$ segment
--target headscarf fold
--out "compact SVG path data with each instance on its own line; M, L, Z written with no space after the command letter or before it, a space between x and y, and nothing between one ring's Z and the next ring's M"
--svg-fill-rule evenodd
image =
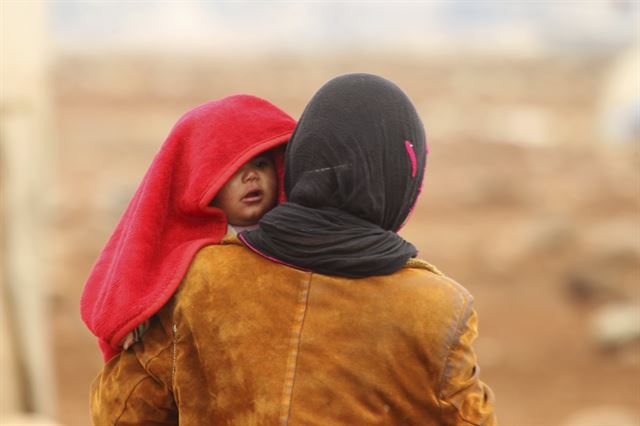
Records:
M196 252L205 245L220 243L227 231L227 220L222 210L208 205L219 190L241 166L256 155L283 145L289 139L296 121L267 101L248 95L235 95L204 104L188 112L177 122L157 154L119 222L93 267L86 282L81 301L81 315L88 328L97 336L106 361L120 351L119 343L125 335L158 311L175 292ZM282 158L276 158L276 167L283 176Z
M354 277L391 274L401 268L409 258L416 255L416 248L397 234L416 202L420 192L426 163L427 147L422 123L411 101L395 84L383 78L368 74L350 74L331 79L314 96L305 109L287 147L285 155L285 191L288 202L277 206L262 218L259 229L241 233L240 238L253 250L271 259L297 267L331 275Z

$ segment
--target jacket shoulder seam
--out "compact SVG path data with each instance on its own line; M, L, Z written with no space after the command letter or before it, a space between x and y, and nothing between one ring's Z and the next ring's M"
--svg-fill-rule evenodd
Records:
M459 340L464 330L463 329L462 325L468 318L472 299L470 295L458 291L457 293L463 300L462 304L457 313L458 318L453 332L447 343L446 357L445 358L440 378L438 382L437 390L438 404L442 410L442 406L441 402L444 397L443 390L444 383L447 379L447 373L452 348L455 342Z

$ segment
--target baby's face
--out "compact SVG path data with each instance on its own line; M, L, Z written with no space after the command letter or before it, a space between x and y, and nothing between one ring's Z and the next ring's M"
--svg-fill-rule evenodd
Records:
M231 177L218 193L212 204L224 211L231 225L246 226L256 224L263 215L275 206L277 195L277 181L275 168L272 158L267 154L257 156L246 163Z

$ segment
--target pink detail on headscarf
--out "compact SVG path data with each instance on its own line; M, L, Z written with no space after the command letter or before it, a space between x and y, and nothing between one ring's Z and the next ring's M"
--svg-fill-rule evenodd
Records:
M411 162L412 168L412 172L411 174L412 178L415 178L417 170L417 163L415 153L413 149L413 145L410 141L406 140L405 141L405 148L409 156Z
M412 143L408 139L405 143L405 147L410 158L412 163L412 177L415 177L417 165L415 154ZM417 205L418 199L422 192L424 180L420 184L416 196L414 203L411 207L409 212L407 216L396 232L398 232L405 226L409 219L412 215L414 210ZM425 157L428 155L429 151L428 145L425 143ZM426 168L426 161L425 166Z

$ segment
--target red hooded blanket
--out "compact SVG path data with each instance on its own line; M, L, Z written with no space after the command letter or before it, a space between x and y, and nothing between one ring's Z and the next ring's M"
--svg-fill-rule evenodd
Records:
M284 144L289 139L296 122L288 115L265 100L246 95L236 95L207 103L187 112L176 124L157 154L110 238L100 254L87 279L81 300L81 313L83 321L98 338L106 362L120 351L119 342L133 329L157 312L175 292L196 252L205 245L220 243L227 230L227 220L222 210L208 205L225 182L245 163L258 154ZM277 159L278 176L282 178L282 162Z

